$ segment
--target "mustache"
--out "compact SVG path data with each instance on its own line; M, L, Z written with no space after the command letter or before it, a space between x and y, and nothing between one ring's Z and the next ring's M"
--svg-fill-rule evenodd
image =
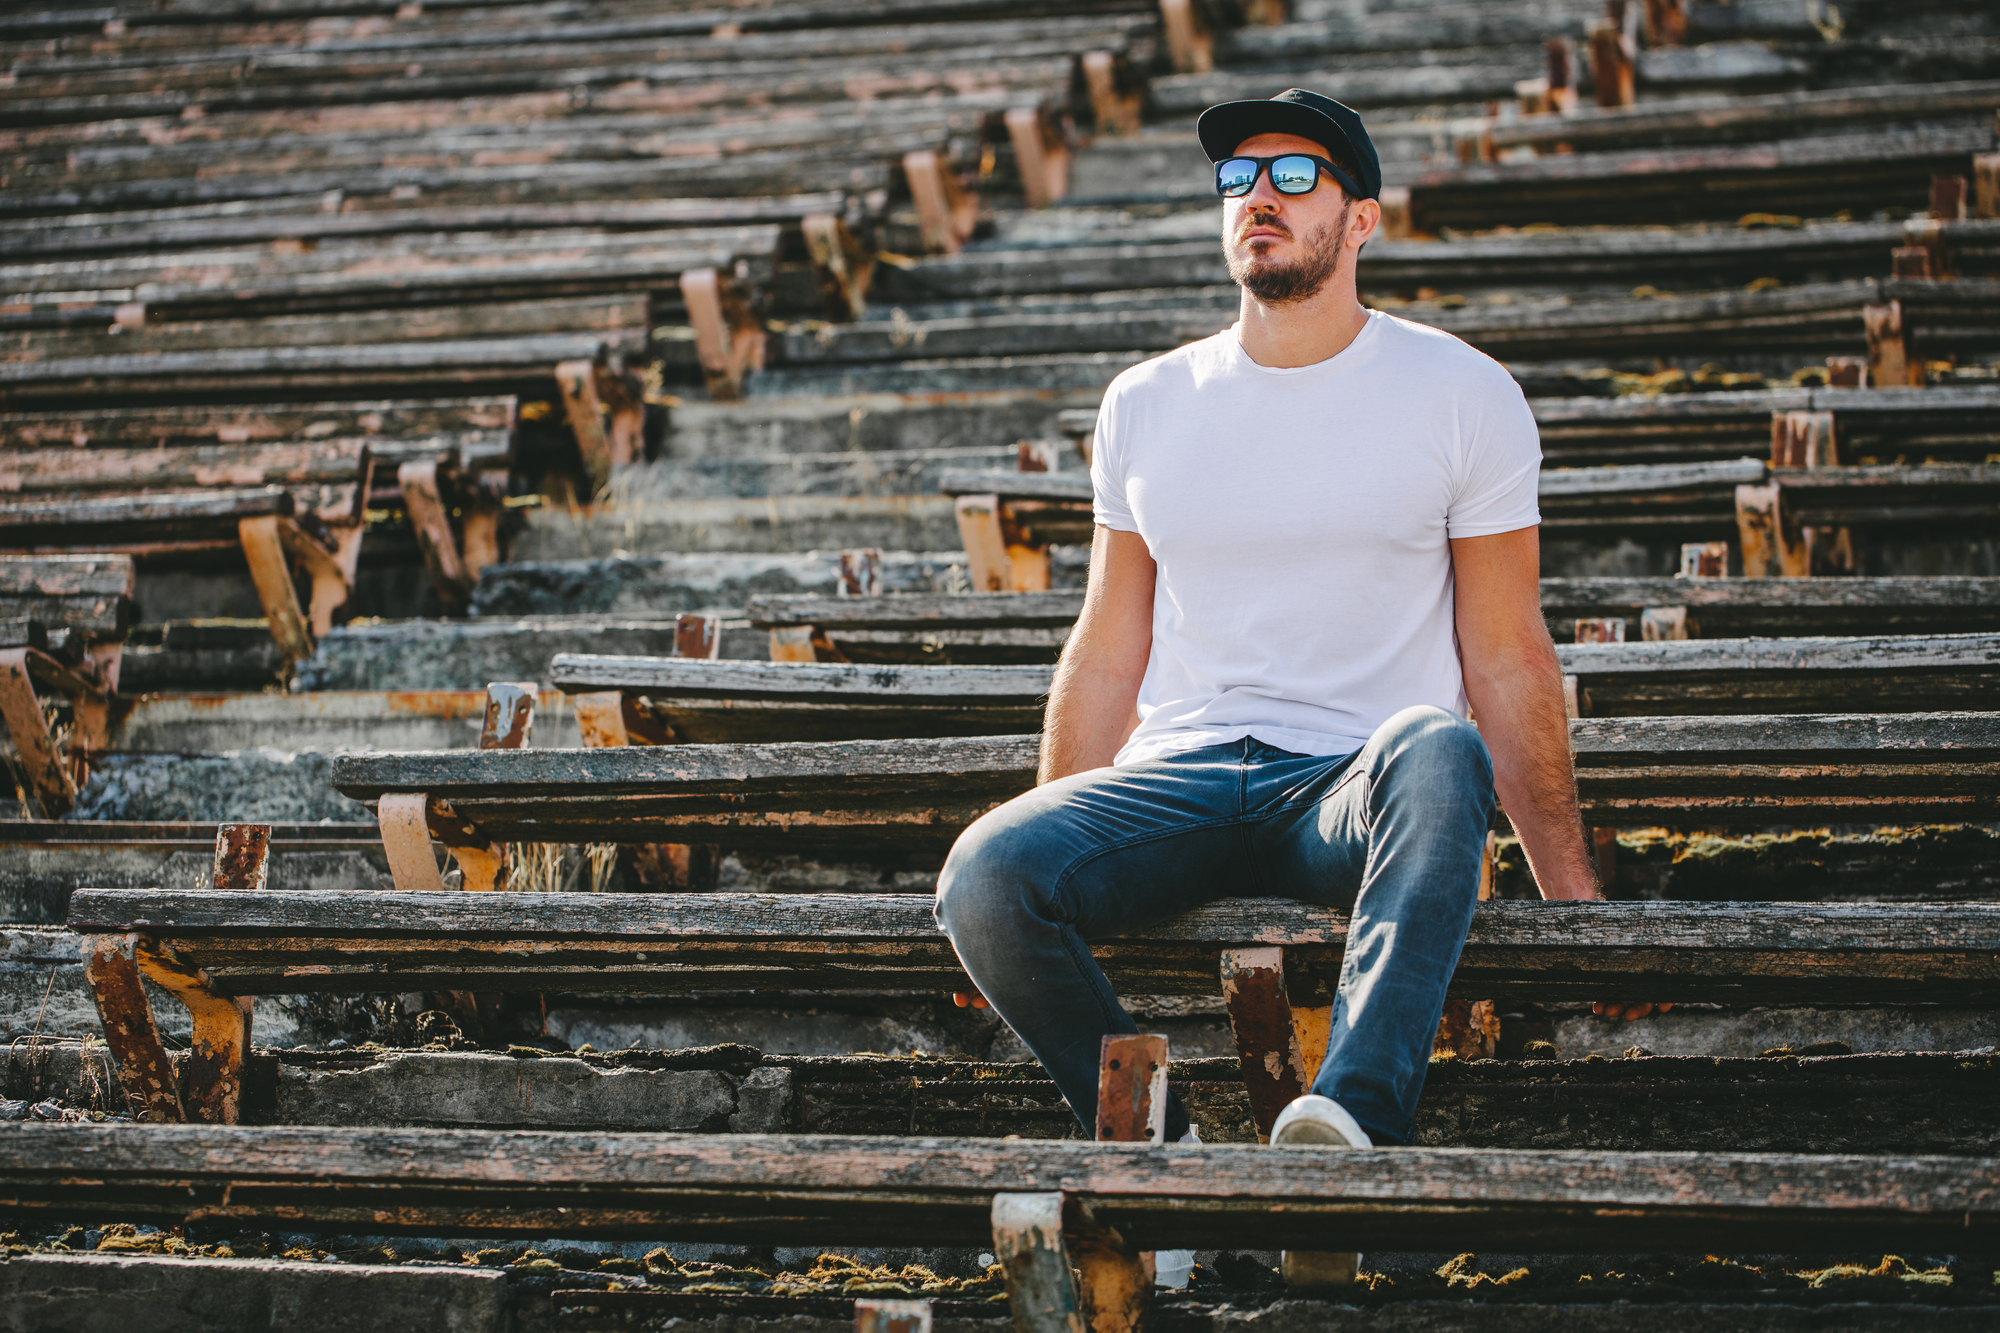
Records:
M1237 238L1242 241L1252 230L1263 228L1274 230L1287 239L1293 238L1293 233L1275 214L1253 213L1243 221L1239 229Z

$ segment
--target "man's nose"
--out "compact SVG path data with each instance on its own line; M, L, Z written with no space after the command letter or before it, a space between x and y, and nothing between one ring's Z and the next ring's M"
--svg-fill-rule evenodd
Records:
M1270 212L1282 213L1286 196L1277 191L1272 181L1269 169L1260 172L1252 190L1241 198L1244 207Z

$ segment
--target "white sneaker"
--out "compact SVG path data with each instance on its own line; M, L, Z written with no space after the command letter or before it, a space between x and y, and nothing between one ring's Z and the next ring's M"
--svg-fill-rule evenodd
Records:
M1275 1121L1270 1138L1271 1146L1317 1145L1336 1148L1373 1146L1368 1136L1349 1113L1334 1100L1315 1094L1307 1094L1292 1101ZM1286 1251L1282 1255L1282 1274L1287 1285L1302 1288L1346 1286L1355 1281L1361 1256L1358 1252Z
M1194 1262L1194 1251L1190 1249L1154 1251L1155 1273L1154 1286L1179 1290L1188 1287ZM1188 1131L1177 1142L1184 1144L1201 1144L1198 1127L1191 1123Z

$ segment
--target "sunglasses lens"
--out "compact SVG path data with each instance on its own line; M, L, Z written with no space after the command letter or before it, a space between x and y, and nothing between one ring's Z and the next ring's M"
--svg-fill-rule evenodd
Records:
M1258 163L1249 159L1230 159L1217 164L1216 175L1218 193L1225 197L1239 196L1246 193L1254 186L1258 171Z
M1286 156L1273 161L1271 168L1273 185L1279 192L1290 195L1303 194L1311 191L1317 183L1318 171L1317 165L1307 156Z

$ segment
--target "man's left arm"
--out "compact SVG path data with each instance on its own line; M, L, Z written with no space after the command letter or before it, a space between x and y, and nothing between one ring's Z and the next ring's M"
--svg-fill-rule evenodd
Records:
M1451 540L1455 585L1455 618L1467 698L1493 760L1496 795L1514 828L1544 899L1601 899L1596 870L1579 814L1560 668L1539 602L1539 527L1529 527L1510 532ZM1668 1005L1601 1001L1593 1008L1635 1019Z

